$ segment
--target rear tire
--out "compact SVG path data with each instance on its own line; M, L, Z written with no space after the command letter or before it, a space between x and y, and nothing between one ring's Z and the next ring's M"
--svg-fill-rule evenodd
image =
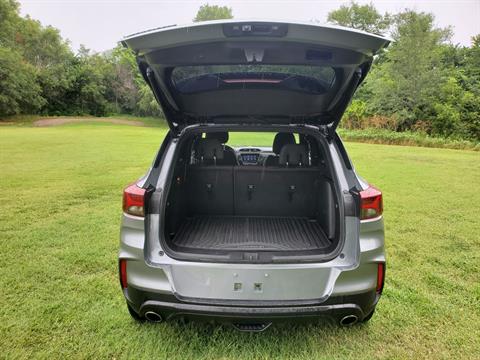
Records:
M146 321L146 319L135 312L135 310L128 304L127 303L127 308L129 313L132 318L133 319L137 322L141 323Z
M373 316L375 312L375 307L362 321L361 319L361 323L365 323L369 321Z

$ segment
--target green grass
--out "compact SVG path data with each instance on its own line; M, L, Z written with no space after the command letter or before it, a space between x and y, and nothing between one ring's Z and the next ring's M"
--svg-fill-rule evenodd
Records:
M409 131L401 132L395 132L390 130L370 128L366 129L358 129L354 130L339 128L338 131L340 135L345 141L377 144L400 145L439 148L469 150L480 151L480 142L467 140L433 137L421 132L413 132ZM154 117L139 117L131 115L118 114L118 115L113 114L107 117L79 116L73 118L84 118L83 123L74 123L64 124L61 126L80 126L94 124L98 124L97 120L114 119L129 120L143 123L143 126L158 127L167 130L168 126L164 118ZM42 116L38 115L17 115L0 119L0 126L22 126L27 127L34 126L35 121L41 119L50 118L55 119L55 117ZM270 146L272 142L273 136L257 136L250 133L246 137L241 134L234 134L229 143L235 145L247 145ZM58 116L62 118L69 118L69 116ZM248 142L242 142L244 138ZM108 123L102 125L108 126Z
M466 140L445 138L428 136L426 133L406 131L404 132L395 132L390 130L370 128L366 129L356 130L343 129L341 127L338 131L341 137L347 141L369 143L378 144L401 145L438 148L461 149L480 151L480 143Z
M388 265L386 287L375 316L368 325L346 329L328 325L315 325L272 328L261 334L240 333L227 327L190 323L184 326L176 323L138 325L130 319L118 284L116 255L117 251L122 187L140 176L150 164L164 136L165 129L98 124L92 125L75 125L47 128L36 128L9 126L0 128L0 242L2 258L0 265L0 346L2 358L106 358L231 359L238 358L255 359L294 358L304 359L385 358L480 358L480 352L480 240L479 203L480 156L479 152L348 143L347 147L358 171L366 178L384 191Z

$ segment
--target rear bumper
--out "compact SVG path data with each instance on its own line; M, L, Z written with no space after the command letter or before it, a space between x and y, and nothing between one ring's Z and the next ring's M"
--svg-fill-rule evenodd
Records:
M159 313L165 319L181 316L231 321L240 319L249 320L254 319L293 320L328 316L336 320L344 314L355 314L360 320L371 313L380 298L376 293L378 262L385 263L383 227L383 219L361 222L359 266L351 269L338 270L353 260L348 256L338 257L329 263L309 264L237 264L181 262L166 256L158 246L148 249L149 253L159 252L163 254L161 265L153 266L145 261L145 233L143 220L136 222L124 215L119 258L127 260L127 277L128 289L124 290L124 295L132 310L141 316L151 310ZM243 283L243 292L234 293L235 282ZM254 285L261 282L263 292L256 293ZM352 242L345 245L357 246Z
M319 301L259 302L254 301L241 303L235 302L212 302L206 299L199 299L183 301L172 295L153 294L129 287L125 294L128 304L141 316L150 311L160 314L166 320L178 317L182 317L213 320L220 322L237 322L266 321L270 322L283 320L290 321L314 320L316 318L330 318L336 321L348 315L355 315L360 321L364 318L374 309L379 297L374 290L359 294L343 296L333 296L324 301Z

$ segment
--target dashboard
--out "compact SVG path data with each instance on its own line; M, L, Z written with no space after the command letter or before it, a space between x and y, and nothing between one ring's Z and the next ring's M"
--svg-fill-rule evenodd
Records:
M234 148L237 155L237 159L240 165L251 166L255 166L262 165L268 156L274 154L270 148L250 147L244 147L240 148Z

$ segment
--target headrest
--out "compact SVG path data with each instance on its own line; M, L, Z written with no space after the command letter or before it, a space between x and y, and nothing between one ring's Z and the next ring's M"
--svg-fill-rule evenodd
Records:
M229 136L228 132L208 132L210 133L206 133L206 139L216 139L222 144L224 144L228 142Z
M284 166L308 166L308 157L307 153L306 148L303 144L286 144L282 149L279 156L279 165Z
M273 152L278 155L281 151L284 146L284 145L291 144L295 144L295 139L293 134L291 133L277 133L274 139L273 145L272 148Z
M223 158L223 148L221 144L218 139L211 139L203 138L198 141L197 152L199 159L208 160L214 159L214 158L218 160Z

